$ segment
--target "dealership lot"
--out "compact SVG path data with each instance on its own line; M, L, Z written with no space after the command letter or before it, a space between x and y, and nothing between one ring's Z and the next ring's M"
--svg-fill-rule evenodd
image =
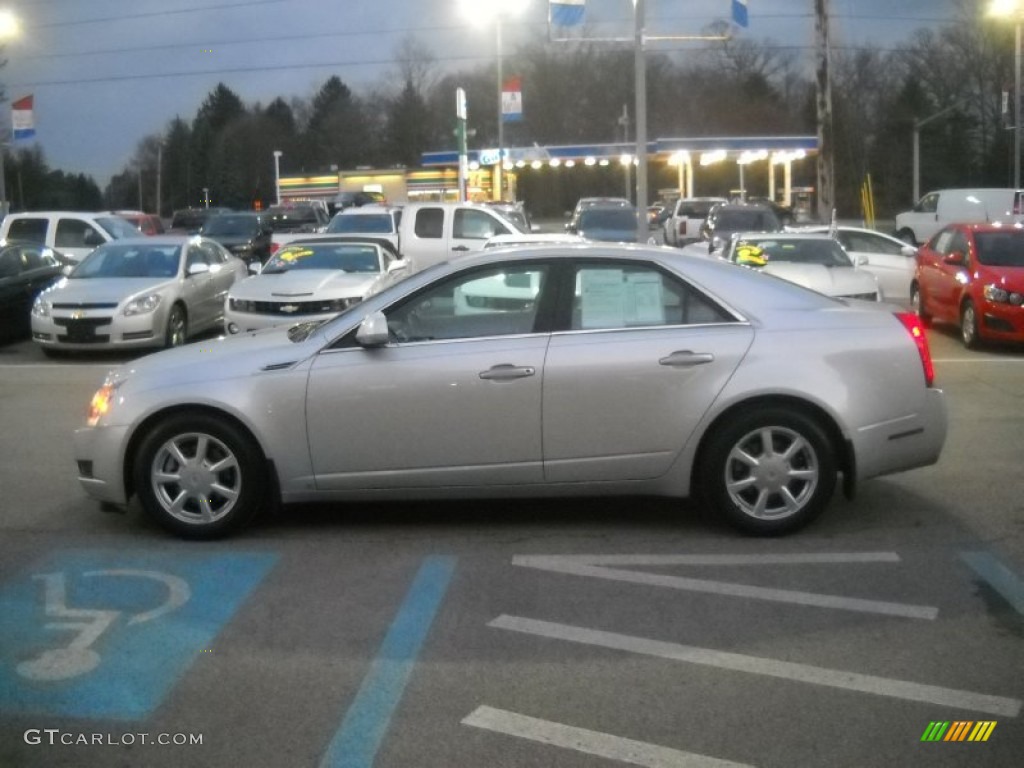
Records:
M293 508L229 541L200 546L170 539L135 511L103 515L76 487L68 437L107 367L124 359L45 361L29 343L0 348L1 452L0 616L0 765L88 765L657 765L1014 765L1022 749L1024 512L1017 490L1024 356L1018 349L966 353L951 333L930 332L940 383L950 394L952 431L938 466L864 484L855 502L837 497L820 521L796 536L773 540L744 539L703 515L700 506L641 500L360 505ZM985 742L921 742L931 722L996 723Z

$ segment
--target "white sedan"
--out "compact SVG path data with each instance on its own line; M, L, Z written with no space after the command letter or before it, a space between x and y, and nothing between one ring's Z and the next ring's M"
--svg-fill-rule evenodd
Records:
M910 299L910 286L915 273L917 248L889 235L874 230L858 227L840 226L835 229L835 236L857 266L876 276L887 300L907 304ZM805 232L830 232L828 227L809 227L798 230Z
M873 274L856 267L837 240L826 233L757 233L734 235L723 256L726 260L773 275L834 298L850 298L882 302L884 296L877 279Z
M257 275L246 279L235 285L227 296L224 315L226 332L234 334L298 322L323 320L347 309L407 274L406 263L382 240L353 240L340 237L336 239L321 239L292 242L276 252Z

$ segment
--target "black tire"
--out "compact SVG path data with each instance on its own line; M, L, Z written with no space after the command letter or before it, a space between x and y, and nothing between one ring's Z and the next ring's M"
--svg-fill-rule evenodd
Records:
M180 304L175 304L171 309L169 314L165 332L165 339L164 344L166 348L170 348L180 346L184 344L188 335L188 323L186 314L184 309Z
M919 286L916 282L912 284L910 292L910 301L912 309L918 317L922 325L926 327L931 327L932 317L924 308L923 302Z
M207 414L178 414L156 425L143 440L136 451L133 472L135 488L144 509L164 528L184 538L193 539L210 539L220 537L238 529L253 518L263 506L267 487L264 456L252 438L226 420Z
M980 336L976 309L972 301L968 299L963 304L961 308L960 319L960 330L962 342L965 348L973 350L980 348L982 345L982 340Z
M831 499L838 478L834 447L819 422L800 412L777 405L737 414L719 427L703 451L699 480L705 499L727 522L747 534L770 536L785 534L805 526L820 514ZM770 438L771 445L766 447L765 437Z

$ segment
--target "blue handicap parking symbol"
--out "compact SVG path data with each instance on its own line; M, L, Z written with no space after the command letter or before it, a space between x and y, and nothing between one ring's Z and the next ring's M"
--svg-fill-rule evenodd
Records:
M21 714L41 714L125 720L142 720L152 712L199 653L212 649L219 632L276 561L276 555L261 553L183 554L89 550L54 553L0 593L0 711Z

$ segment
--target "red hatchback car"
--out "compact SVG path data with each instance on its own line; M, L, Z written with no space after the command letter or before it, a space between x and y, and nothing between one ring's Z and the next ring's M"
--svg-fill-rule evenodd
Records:
M959 326L963 343L967 348L974 348L987 341L1024 341L1024 230L1018 226L987 224L954 224L943 229L918 250L916 273L911 285L911 301L923 323L933 320Z

